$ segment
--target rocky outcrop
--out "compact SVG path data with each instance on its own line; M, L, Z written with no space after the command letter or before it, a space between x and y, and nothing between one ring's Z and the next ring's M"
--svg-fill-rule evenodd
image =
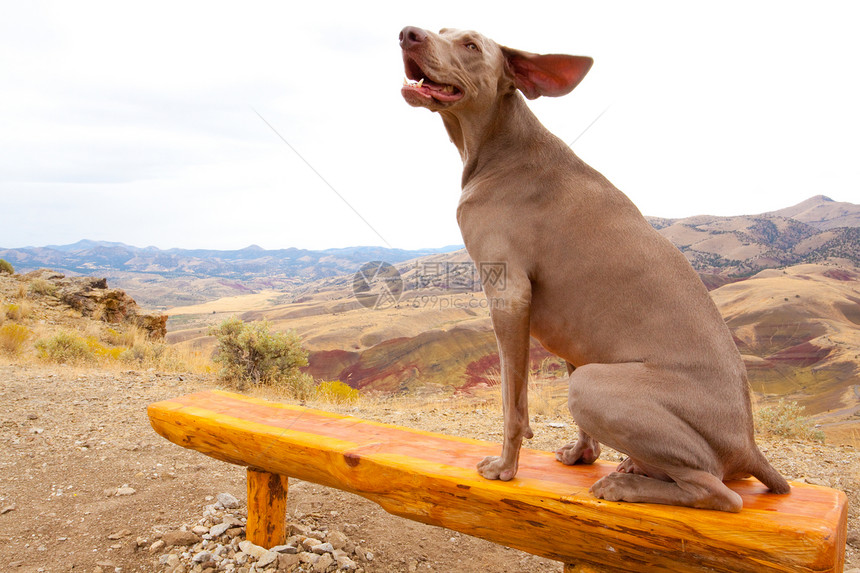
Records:
M61 303L79 312L84 316L110 323L126 323L135 325L144 330L150 338L157 340L163 339L166 334L167 315L150 314L144 313L130 296L122 290L109 288L105 278L87 277L67 277L63 274L49 269L42 269L25 274L22 279L30 283L30 289L46 296L54 297Z

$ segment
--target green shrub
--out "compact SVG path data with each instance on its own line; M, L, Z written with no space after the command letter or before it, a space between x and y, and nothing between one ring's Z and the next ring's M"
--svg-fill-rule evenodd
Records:
M326 381L322 382L316 387L315 394L317 398L323 401L333 403L355 403L359 398L359 391L338 380L333 381Z
M294 372L283 376L277 381L293 398L302 401L310 400L315 395L316 385L313 377L296 369Z
M54 362L75 364L92 362L95 358L87 342L87 340L76 334L68 332L60 332L48 338L44 338L36 341L35 346L39 357Z
M17 324L11 323L0 326L0 350L13 355L18 353L25 343L31 333L28 328Z
M270 332L269 323L265 321L246 324L238 318L233 317L210 329L209 333L217 338L218 344L214 360L222 366L221 374L224 378L238 381L241 386L248 381L254 384L279 382L296 387L297 391L302 392L307 380L300 375L299 368L307 365L307 352L302 348L300 337L294 332Z
M13 266L9 262L4 259L0 259L0 274L9 274L11 275L15 273Z
M758 409L754 415L756 430L762 434L794 439L823 441L825 437L823 432L815 429L814 424L809 418L803 415L803 408L797 402L780 399L778 403Z

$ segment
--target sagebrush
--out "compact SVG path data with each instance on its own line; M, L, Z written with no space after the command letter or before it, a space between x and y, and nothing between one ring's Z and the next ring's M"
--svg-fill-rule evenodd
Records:
M303 392L304 380L299 369L307 364L307 351L302 347L300 338L294 331L282 332L272 332L267 321L246 323L235 316L224 321L219 325L210 329L210 334L215 336L219 342L213 359L222 366L221 375L226 379L237 381L241 386L248 382L255 384L280 382L296 386L296 391Z
M823 432L817 430L810 418L804 415L804 410L797 402L780 399L777 403L759 408L754 414L756 430L761 434L793 439L823 441L825 437Z

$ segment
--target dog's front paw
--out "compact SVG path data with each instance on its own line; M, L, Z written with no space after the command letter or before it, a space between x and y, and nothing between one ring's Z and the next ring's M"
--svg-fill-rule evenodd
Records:
M501 457L493 456L487 456L477 466L478 471L485 479L498 479L502 481L507 481L513 478L517 471L516 465L511 466L505 463Z

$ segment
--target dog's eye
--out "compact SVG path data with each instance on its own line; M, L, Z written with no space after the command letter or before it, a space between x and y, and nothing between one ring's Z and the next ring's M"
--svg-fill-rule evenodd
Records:
M466 44L465 43L465 47L470 50L477 51L479 50L477 45L475 43L471 42Z

